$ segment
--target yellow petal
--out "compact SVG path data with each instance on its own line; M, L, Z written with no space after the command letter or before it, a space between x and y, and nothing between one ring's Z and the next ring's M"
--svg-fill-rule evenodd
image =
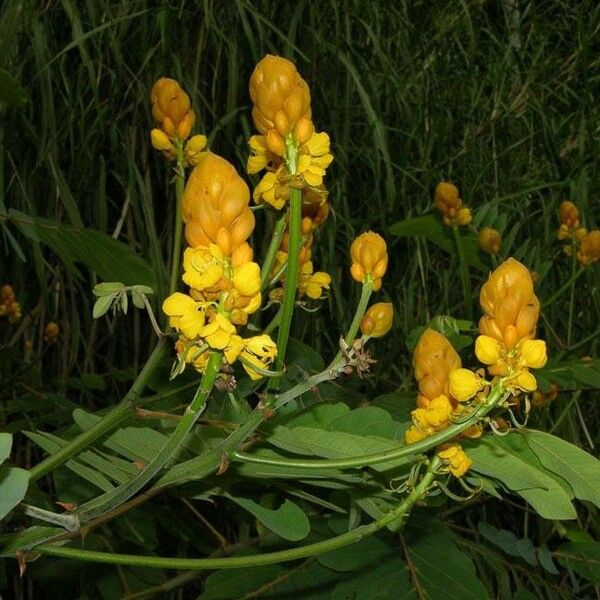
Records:
M531 368L541 368L547 363L546 345L543 340L525 340L522 344L520 350L520 356L524 366Z
M475 396L476 393L484 387L484 385L476 374L468 369L461 368L451 371L449 375L450 392L454 398L455 398L460 402L466 401Z
M500 359L501 347L498 341L490 336L481 335L477 337L475 345L475 353L479 361L487 365L495 364Z
M233 279L234 286L237 292L244 296L254 296L260 291L260 268L258 264L253 262L248 262L235 269Z

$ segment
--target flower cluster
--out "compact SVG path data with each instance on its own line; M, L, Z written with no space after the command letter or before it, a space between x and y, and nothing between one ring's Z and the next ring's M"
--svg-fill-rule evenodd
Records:
M312 260L312 248L314 243L316 230L324 223L330 213L326 195L305 190L302 197L302 218L301 225L302 243L298 257L300 269L297 291L298 298L308 298L314 300L320 299L331 284L331 278L328 273L319 271L315 272ZM288 255L289 235L287 229L283 235L270 275L272 284L278 284L269 293L269 297L272 302L278 302L282 301Z
M283 208L288 200L290 187L324 195L323 180L327 168L332 162L329 137L326 132L316 133L311 118L309 87L297 71L295 65L282 57L267 55L257 65L250 79L250 95L254 106L252 113L255 125L261 134L252 136L249 141L250 153L247 166L248 173L252 174L267 171L254 190L253 198L256 203L266 203L279 210Z
M438 183L435 189L434 196L435 206L442 215L444 224L448 226L461 226L469 224L472 219L471 212L468 207L463 206L463 202L459 195L459 191L455 185L451 183L442 181Z
M370 278L374 292L381 288L382 282L382 278L387 269L388 260L387 247L384 239L379 234L369 231L358 236L352 244L350 250L352 263L351 266L351 275L358 282L364 284Z
M509 258L492 273L487 281L482 287L480 295L480 303L484 313L479 322L479 334L475 344L475 353L480 362L486 365L490 375L502 377L508 386L515 392L521 391L532 392L537 388L537 382L529 370L543 367L547 361L545 341L535 339L535 331L540 309L540 303L533 290L533 280L528 269L513 258ZM461 380L466 395L476 386L475 380L476 374L471 376L457 377L457 384Z
M188 245L183 257L183 280L190 288L189 294L175 292L163 302L163 310L169 317L169 322L181 335L176 347L181 360L202 372L206 366L210 349L221 350L227 363L231 364L239 358L252 379L259 379L276 357L276 346L268 334L245 339L237 334L236 325L246 325L249 315L257 311L261 304L260 281L260 266L253 261L253 252L247 241L254 227L254 218L249 205L250 197L249 190L232 165L222 158L209 152L204 152L197 161L185 188L182 201L182 215L186 225L185 234Z
M7 317L10 323L14 323L20 320L22 315L20 303L16 301L16 297L13 287L7 284L0 288L0 317Z
M563 201L559 208L559 214L560 226L557 232L557 238L561 241L569 242L562 248L567 255L572 255L574 247L576 250L576 257L581 266L586 266L600 260L600 230L595 230L589 231L580 225L580 217L578 208L572 201Z
M58 324L50 320L46 325L44 329L43 338L44 342L48 344L52 344L56 342L60 333L60 329Z
M450 385L450 374L461 367L460 358L446 337L433 329L426 329L421 336L413 353L413 367L418 386L417 408L411 414L413 423L405 435L406 443L410 444L420 441L445 429L451 424L453 416L459 415L463 409L456 397L452 393ZM446 446L438 448L438 455L448 461L449 471L457 477L461 476L470 468L471 462L457 443ZM479 428L475 427L464 433L470 437L476 437L481 433Z
M478 234L478 239L479 247L485 252L493 256L497 255L500 251L502 240L501 234L496 230L490 227L483 227Z
M207 138L203 135L195 135L189 138L195 123L196 117L191 105L189 97L182 89L177 81L169 78L160 78L154 85L151 92L152 115L159 127L151 130L151 140L154 148L163 152L169 160L174 160L177 156L177 146L188 140L183 151L185 164L194 165L207 144Z

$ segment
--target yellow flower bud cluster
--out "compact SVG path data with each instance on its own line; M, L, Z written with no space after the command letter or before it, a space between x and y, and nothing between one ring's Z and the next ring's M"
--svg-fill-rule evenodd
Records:
M315 230L321 226L329 215L329 207L325 194L308 190L303 193L302 200L302 218L301 225L302 243L299 254L299 261L300 269L297 292L299 299L304 297L315 300L322 298L324 291L329 289L331 282L330 274L323 272L315 272L312 260L312 249L315 237ZM279 302L283 299L283 284L285 280L285 269L288 257L289 234L285 230L271 273L272 280L279 285L269 292L270 301Z
M209 349L222 351L225 361L230 364L239 359L252 379L259 379L276 357L276 344L266 335L244 339L237 333L236 325L246 325L249 315L257 311L261 304L260 281L260 266L253 261L253 252L247 241L254 228L254 218L249 207L249 190L232 165L222 158L207 151L199 159L188 180L183 194L182 214L186 227L185 235L189 246L184 252L182 280L190 287L189 294L175 292L163 302L163 310L169 317L169 323L181 334L176 346L179 358L202 372L206 367Z
M455 395L451 380L452 374L463 371L460 358L445 336L433 329L426 329L421 336L413 353L413 367L418 386L417 408L411 414L413 425L406 431L405 440L407 444L415 443L444 430L450 425L452 417L460 414L463 409L459 402L463 400ZM451 452L447 449L451 446L443 446L438 449L438 454L447 462L449 470L458 477L465 473L471 463L456 443L450 445L458 450ZM478 437L481 433L480 427L473 427L462 434L468 437ZM439 453L447 450L446 454Z
M44 342L48 344L52 344L56 342L60 333L60 329L58 324L50 320L46 325L44 329L43 338Z
M280 57L267 55L256 67L250 81L250 95L254 105L252 114L256 126L262 135L253 135L249 141L250 153L246 170L251 174L267 171L253 192L253 198L256 203L267 203L279 210L284 207L289 197L289 188L324 192L322 185L326 170L333 160L330 150L330 140L326 132L316 133L311 119L309 87L298 73L292 62ZM288 159L288 145L298 152L292 166Z
M444 224L448 226L463 226L469 224L472 219L471 210L467 207L463 206L463 202L459 195L458 187L451 183L442 181L437 184L434 194L434 200L436 208L442 215Z
M570 242L563 247L564 252L570 256L575 248L577 260L581 266L586 266L592 264L600 259L600 230L593 230L588 232L585 228L580 226L579 211L576 205L570 201L563 201L559 208L559 214L560 226L557 232L558 240Z
M478 359L487 366L488 372L492 375L507 378L509 384L516 390L531 392L537 388L537 382L528 369L544 367L547 359L545 341L535 339L535 331L540 309L540 302L534 293L532 277L528 269L513 258L509 258L492 273L487 281L482 287L480 295L480 303L485 314L479 321L480 336L476 339L475 352Z
M490 227L483 227L478 234L478 239L479 247L485 252L494 256L499 253L502 241L502 236L498 231Z
M196 118L195 114L191 107L189 96L184 92L177 81L169 78L161 78L155 82L151 91L152 115L159 128L151 130L151 141L154 148L162 152L170 161L177 157L177 143L181 143L188 139L194 126ZM194 135L186 143L184 149L184 162L189 165L194 165L207 144L207 138L203 135Z
M386 335L391 329L393 322L393 316L394 312L392 303L376 303L370 307L365 313L360 323L361 333L365 336L376 338Z
M20 303L16 301L16 295L12 286L5 284L0 289L0 317L7 317L10 323L15 323L19 321L22 315Z
M586 266L594 263L600 260L600 230L594 230L585 233L580 240L579 249L577 253L577 258L581 266Z
M567 200L562 202L559 208L559 214L560 226L557 232L557 238L562 241L574 238L578 241L585 233L585 229L580 227L579 212L578 207L572 202Z
M351 275L358 282L364 284L369 277L372 282L373 290L377 291L381 288L383 276L387 270L388 258L386 242L380 235L371 231L368 231L358 236L353 242L350 250L352 263L351 266Z

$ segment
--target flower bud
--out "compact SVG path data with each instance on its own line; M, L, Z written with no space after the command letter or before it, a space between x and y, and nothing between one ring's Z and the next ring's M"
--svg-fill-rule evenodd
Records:
M451 183L442 181L437 184L434 194L434 200L436 208L445 216L455 217L462 205L462 201L459 196L458 188Z
M386 244L384 240L379 234L369 231L358 236L351 245L351 257L352 261L351 270L352 277L357 281L361 283L365 282L367 275L371 275L373 279L373 290L376 291L380 289L381 285L381 279L386 272L388 259Z
M470 208L466 207L461 207L458 211L456 219L456 223L461 226L469 224L472 220L472 216Z
M154 85L151 91L152 112L154 120L159 123L164 131L171 137L177 136L185 140L189 135L194 124L195 116L190 107L190 101L189 97L181 88L175 80L168 78L161 78Z
M547 363L546 345L543 340L525 340L521 345L519 353L523 366L530 368L541 368Z
M296 124L294 128L294 135L296 139L297 143L301 145L307 142L311 137L314 131L314 127L312 122L309 118L305 117L301 117Z
M153 147L157 150L165 152L169 152L174 153L175 149L173 143L168 136L162 129L155 128L151 130L151 142Z
M53 322L49 322L45 325L43 339L46 343L50 344L54 343L57 339L60 332L60 329L57 323Z
M393 305L390 303L376 303L369 308L363 317L360 324L361 332L365 335L376 338L381 337L388 333L391 328L393 321Z
M310 118L310 95L308 86L299 74L294 64L288 60L278 56L266 55L256 66L250 80L250 94L254 107L252 113L256 128L265 135L269 130L276 130L282 136L287 135L302 117Z
M477 337L475 344L475 354L479 361L486 365L491 365L499 361L501 356L501 345L497 340L489 336L481 335Z
M479 246L483 251L493 255L499 254L502 239L500 233L494 229L489 227L485 227L480 230L478 237Z
M561 224L566 226L569 230L573 230L579 228L579 212L576 206L573 202L567 200L562 202L559 208L559 216Z
M600 259L600 230L592 230L584 236L580 244L580 248L577 257L582 266L586 266L592 264Z
M207 147L207 137L203 135L198 134L193 136L186 142L184 150L184 157L187 164L192 165L196 165L199 158L199 154Z

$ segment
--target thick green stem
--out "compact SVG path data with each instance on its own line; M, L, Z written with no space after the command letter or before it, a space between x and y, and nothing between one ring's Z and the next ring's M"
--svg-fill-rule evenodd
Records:
M233 459L243 462L293 468L320 469L333 469L358 468L371 465L400 460L404 458L413 457L425 453L435 447L455 437L479 421L493 409L506 394L501 385L497 384L491 391L486 400L477 407L469 419L457 424L452 425L442 431L415 443L382 452L341 459L293 459L258 456L241 452L235 452Z
M542 308L547 308L552 304L566 291L571 288L571 287L584 272L586 267L580 267L580 269L575 272L549 299L542 303Z
M352 322L345 338L346 344L351 345L355 338L361 321L367 308L369 300L373 290L372 277L369 276L363 284L361 292L361 296Z
M219 372L222 359L221 352L211 352L203 377L196 393L174 431L169 437L164 446L139 474L129 481L107 492L83 505L74 513L82 524L115 507L128 500L158 474L161 469L175 460L185 445L188 434L202 413Z
M441 464L440 458L434 457L430 462L427 472L401 504L395 509L377 520L330 539L300 547L262 554L221 558L210 558L192 559L129 555L85 550L76 548L47 545L36 546L35 551L42 554L77 560L152 568L187 570L224 569L251 567L281 563L323 554L359 541L374 534L393 522L401 526L416 503L426 495L434 483L436 473Z
M109 411L98 423L80 434L59 450L42 461L31 469L29 473L30 482L34 482L68 460L102 436L116 428L130 417L135 406L148 380L155 370L167 351L167 338L161 338L129 391L120 403Z
M173 247L172 251L169 293L172 294L177 290L180 276L180 265L182 238L182 200L185 183L185 170L183 141L176 140L176 145L177 157L176 155L177 165L175 179L176 201L176 205L173 238Z
M270 274L274 260L279 249L286 223L285 211L279 218L276 223L268 249L262 265L260 285L261 292L265 291L268 283Z
M463 244L458 226L454 225L452 228L459 261L459 267L463 291L464 303L468 319L472 321L473 317L472 296L470 279L468 265L466 261Z

